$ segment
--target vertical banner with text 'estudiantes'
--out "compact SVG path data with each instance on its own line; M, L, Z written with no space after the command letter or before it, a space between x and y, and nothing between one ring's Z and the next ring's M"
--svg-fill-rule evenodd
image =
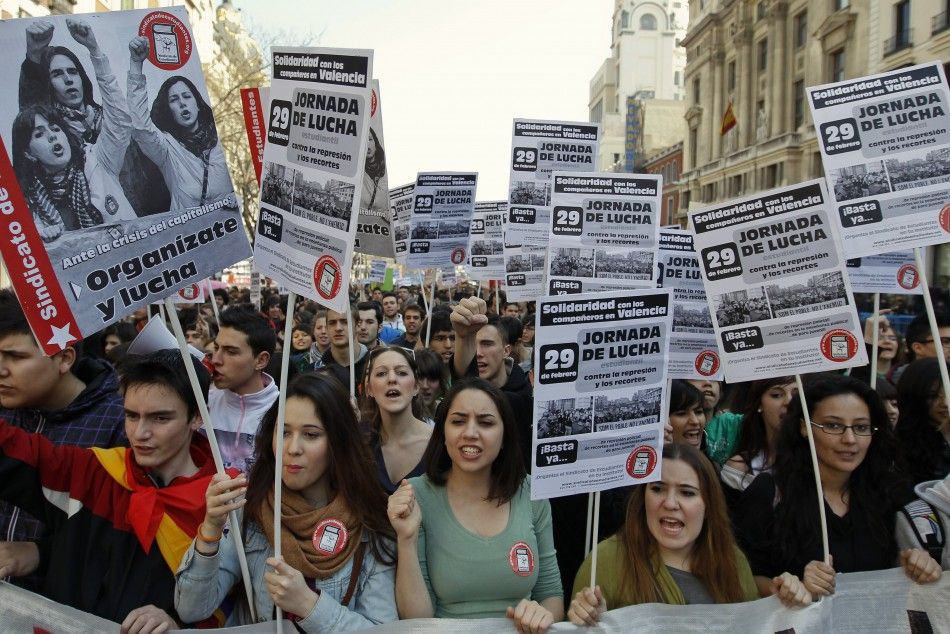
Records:
M363 184L363 175L372 103L372 50L316 48L274 48L273 67L258 224L254 250L256 268L290 290L335 310L344 311L348 304L348 285Z
M539 298L534 363L535 378L533 447L531 470L532 500L598 491L658 480L662 449L668 348L672 310L669 291L661 289L607 292Z
M409 230L409 240L406 265L411 268L451 268L466 262L472 216L474 209L477 184L477 173L440 172L436 173L419 173L415 184Z
M263 158L263 150L265 142L266 127L265 118L265 107L262 102L261 89L257 87L240 89L245 126L248 138L250 153L258 184L260 184L262 174Z
M902 68L875 75L814 87L807 90L829 190L835 202L833 208L841 228L845 257L852 258L950 242L950 90L942 63L932 63Z
M723 371L729 383L801 373L811 373L865 365L868 359L841 248L837 222L833 219L823 180L813 180L690 212L690 220L700 261L709 305L722 354Z
M0 152L0 252L13 280L13 286L39 344L49 355L150 303L169 296L250 255L250 250L184 7L12 20L0 22L0 46L9 60L0 70L0 132L4 152Z

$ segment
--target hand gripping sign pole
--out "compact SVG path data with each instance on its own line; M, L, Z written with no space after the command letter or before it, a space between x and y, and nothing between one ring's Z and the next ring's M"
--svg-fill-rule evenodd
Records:
M940 335L931 297L929 285L925 271L921 248L916 246L914 253L917 267L923 289L923 298L933 340L943 388L944 398L950 409L950 375L947 368L947 361Z
M811 419L800 374L796 374L795 378L805 424L816 485L823 550L824 562L829 564L830 556L829 543L823 490L816 451Z
M171 297L164 299L164 304L170 315L170 322L177 341L199 410L210 446L217 473L225 473L220 451L216 438L212 421L204 396L198 383L197 375L192 362L183 330ZM236 512L232 511L228 513L231 529L231 535L234 541L250 611L251 618L256 622L257 618L250 575L244 549L243 540Z
M282 526L282 482L283 460L283 441L285 421L287 386L293 324L293 319L289 317L292 313L297 297L295 291L288 292L286 315L284 330L284 342L282 346L280 384L278 399L278 408L275 432L276 441L274 448L275 465L274 488L274 557L282 561L282 542L281 538ZM282 632L282 609L275 605L276 615L277 633Z

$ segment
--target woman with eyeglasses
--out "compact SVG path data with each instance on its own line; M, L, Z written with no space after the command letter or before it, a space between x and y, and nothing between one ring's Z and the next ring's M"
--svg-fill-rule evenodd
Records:
M888 424L886 413L878 395L866 384L849 376L819 376L805 384L805 396L808 406L822 486L831 558L824 562L817 495L805 424L799 399L794 399L778 433L771 486L754 487L757 503L750 502L743 517L737 519L737 534L756 575L761 592L765 581L785 571L802 578L807 590L816 598L834 593L836 572L854 572L884 569L900 564L911 579L920 583L935 581L940 575L940 566L922 549L897 550L894 533L896 514L913 494L901 468L896 442Z
M418 397L420 391L417 368L411 353L402 347L380 347L370 353L365 373L361 407L363 418L370 426L370 444L377 467L379 482L388 495L396 490L403 479L422 475L425 471L423 456L433 429L416 415L420 408Z
M950 417L944 393L937 358L915 360L906 367L897 385L899 414L895 432L904 454L910 458L909 470L914 483L943 479L950 471Z

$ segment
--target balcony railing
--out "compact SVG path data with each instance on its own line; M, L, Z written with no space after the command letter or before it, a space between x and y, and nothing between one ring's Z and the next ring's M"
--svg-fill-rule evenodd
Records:
M931 34L935 35L949 28L950 28L950 11L945 11L935 15L932 19Z
M883 55L886 56L893 54L899 51L913 46L913 29L910 28L897 32L894 37L885 40L883 47Z

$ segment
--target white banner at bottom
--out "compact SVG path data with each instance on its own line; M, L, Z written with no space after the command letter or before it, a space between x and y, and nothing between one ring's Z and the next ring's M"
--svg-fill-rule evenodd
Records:
M658 604L647 604L611 610L602 615L599 632L628 632L638 629L637 624L655 633L696 634L747 632L786 632L823 634L827 632L888 632L916 634L950 632L950 574L945 574L938 583L919 585L910 582L899 569L838 575L835 595L803 609L785 609L775 597L741 604L673 606ZM44 630L61 634L97 632L118 634L120 625L56 603L7 583L0 583L0 629L4 632L31 632ZM363 631L381 634L483 634L487 632L516 632L508 619L453 620L447 619L416 619L385 624ZM196 634L223 633L230 634L274 632L277 624L271 622L239 627L209 630L180 630ZM557 623L549 631L554 632L588 631L567 623Z

